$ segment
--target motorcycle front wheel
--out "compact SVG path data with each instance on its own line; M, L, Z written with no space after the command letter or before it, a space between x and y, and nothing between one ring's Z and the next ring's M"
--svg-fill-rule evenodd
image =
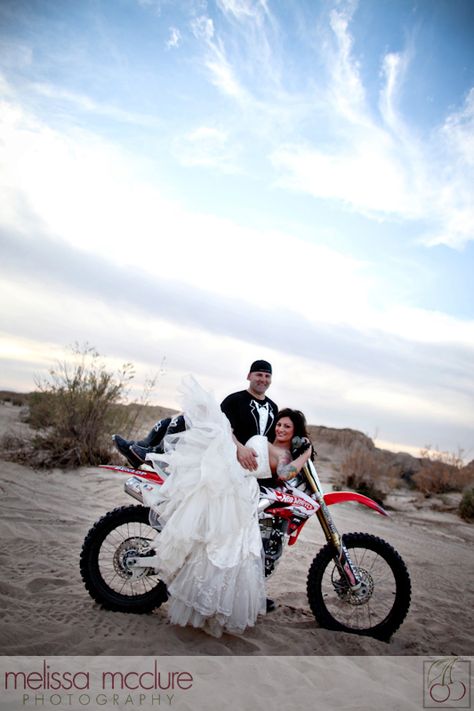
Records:
M328 543L315 558L309 570L307 582L307 594L311 609L318 623L324 628L371 636L387 642L392 634L399 628L406 616L410 605L411 587L410 578L404 562L395 549L382 539L365 533L351 533L343 535L343 540L353 564L358 571L361 582L360 590L352 591L335 563L335 550L333 544Z
M85 538L80 557L80 572L86 588L93 599L106 609L130 613L147 613L160 606L168 597L165 583L159 577L152 568L134 568L132 560L138 556L154 555L154 550L149 546L156 536L156 531L149 523L149 508L139 505L132 505L117 508L103 516L90 530Z

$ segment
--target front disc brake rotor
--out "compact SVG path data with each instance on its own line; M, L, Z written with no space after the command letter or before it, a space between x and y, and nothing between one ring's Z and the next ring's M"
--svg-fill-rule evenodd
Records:
M137 580L149 574L150 569L142 567L135 567L134 561L138 556L142 556L150 553L149 542L139 537L125 539L116 549L113 560L114 570L121 578L131 580L129 579Z
M349 588L347 583L341 579L333 581L334 588L340 598L349 604L355 606L359 606L367 603L372 596L374 588L374 582L372 577L368 571L362 568L358 568L358 572L361 584L359 589L354 591ZM338 572L336 567L334 571Z

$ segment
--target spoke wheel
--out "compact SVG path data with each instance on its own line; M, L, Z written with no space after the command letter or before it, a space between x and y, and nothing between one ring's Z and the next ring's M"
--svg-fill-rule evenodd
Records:
M313 561L308 574L307 585L308 600L314 616L322 627L365 635L369 635L387 641L405 619L410 603L411 586L408 572L403 561L397 552L385 541L369 534L361 533L350 533L342 537L353 564L357 568L361 582L360 590L351 591L345 580L341 576L334 560L334 546L328 543L319 553Z
M161 605L167 598L166 586L152 568L134 566L133 559L139 556L155 555L151 545L158 531L149 525L149 509L143 506L132 506L118 508L108 513L93 526L86 537L81 551L80 568L85 587L93 598L106 609L125 612L146 613Z

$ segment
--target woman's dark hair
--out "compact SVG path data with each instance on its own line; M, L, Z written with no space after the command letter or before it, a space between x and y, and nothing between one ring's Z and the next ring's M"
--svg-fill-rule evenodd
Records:
M309 437L307 430L307 426L306 419L304 415L301 411L287 408L278 412L276 420L276 423L284 417L288 417L292 421L294 428L294 437Z

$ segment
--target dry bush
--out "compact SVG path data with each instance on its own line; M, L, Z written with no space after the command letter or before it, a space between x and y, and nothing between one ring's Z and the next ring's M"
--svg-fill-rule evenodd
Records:
M29 404L30 394L26 393L19 393L12 391L0 390L0 401L5 403L9 403L15 406L21 407Z
M1 455L3 459L13 461L22 464L29 464L35 459L35 451L32 440L30 439L11 432L8 432L2 436L0 446Z
M463 494L463 496L459 505L459 515L465 520L469 522L474 522L474 487L469 487Z
M54 424L55 412L55 401L56 397L55 393L44 390L31 393L29 401L29 408L22 420L33 429L37 430L49 427Z
M455 454L447 452L432 452L429 447L421 451L421 469L413 476L412 481L417 489L426 495L446 493L456 491L461 491L474 480L474 474L472 466L463 466L462 453Z
M387 475L387 471L382 460L379 458L374 450L370 450L359 446L352 448L346 457L342 462L340 468L340 473L336 483L336 488L348 487L377 501L381 504L389 491L394 486L391 478Z
M94 465L107 462L110 458L111 434L117 431L127 431L130 427L130 420L138 417L136 410L128 411L118 405L125 396L130 382L134 376L133 366L127 362L118 373L108 372L95 349L87 345L73 346L70 360L58 363L56 368L51 370L47 379L37 382L38 390L30 399L30 412L27 423L36 431L31 443L26 441L12 453L13 442L3 441L4 452L19 461L27 459L34 466L55 467L74 467L84 465Z

